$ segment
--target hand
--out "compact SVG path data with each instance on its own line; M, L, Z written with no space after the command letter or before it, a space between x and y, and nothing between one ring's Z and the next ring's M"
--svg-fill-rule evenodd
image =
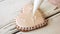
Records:
M60 0L49 0L50 4L51 2L52 4L60 7Z

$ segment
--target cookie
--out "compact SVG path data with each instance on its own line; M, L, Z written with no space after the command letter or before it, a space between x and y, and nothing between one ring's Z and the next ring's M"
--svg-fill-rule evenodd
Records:
M47 25L47 23L44 17L42 12L38 9L35 13L33 17L32 9L33 11L33 5L29 4L25 5L25 6L22 11L23 12L19 12L21 13L16 17L16 25L18 26L16 26L18 30L25 32L34 30L42 27L46 25Z

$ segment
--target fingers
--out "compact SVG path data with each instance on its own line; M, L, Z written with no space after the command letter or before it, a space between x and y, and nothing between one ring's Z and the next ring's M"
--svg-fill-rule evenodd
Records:
M54 5L60 6L60 0L50 0L48 1Z

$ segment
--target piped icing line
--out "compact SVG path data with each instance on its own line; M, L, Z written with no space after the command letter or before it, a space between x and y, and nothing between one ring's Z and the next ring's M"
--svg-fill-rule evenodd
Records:
M35 13L38 8L41 4L43 0L34 0L33 7L33 17Z
M48 21L46 19L45 22L34 26L32 27L21 27L17 25L16 28L19 30L24 32L28 32L36 29L41 28L45 26L46 26Z

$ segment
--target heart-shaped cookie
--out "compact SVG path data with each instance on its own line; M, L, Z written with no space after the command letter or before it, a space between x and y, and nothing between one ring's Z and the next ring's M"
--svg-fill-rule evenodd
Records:
M33 17L32 12L33 8L32 10L33 6L32 4L28 4L26 5L25 6L18 16L17 15L16 21L17 29L21 31L25 31L23 32L34 30L42 27L46 25L47 25L47 23L44 17L42 12L38 9L35 13Z

